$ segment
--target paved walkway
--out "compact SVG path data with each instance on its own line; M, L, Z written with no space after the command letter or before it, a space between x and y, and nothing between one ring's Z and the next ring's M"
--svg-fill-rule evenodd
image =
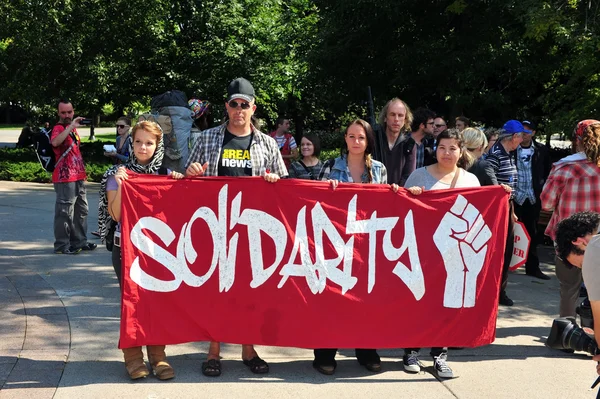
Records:
M240 363L240 346L226 345L223 351L223 377L211 379L200 374L200 365L207 351L207 343L194 343L167 347L167 352L177 374L175 380L162 382L153 377L135 383L128 380L117 345L119 321L119 289L110 261L110 254L104 249L72 256L52 254L52 221L55 196L51 185L4 182L0 181L0 359L0 398L175 398L184 397L271 398L379 398L383 397L438 398L557 398L561 397L594 398L596 393L588 389L596 376L593 362L585 355L568 355L543 346L558 305L558 283L553 273L549 247L543 251L544 269L554 277L549 281L540 281L523 275L521 270L510 275L508 292L515 301L513 308L500 307L496 341L487 347L450 351L450 363L458 378L441 382L432 376L432 360L423 355L426 371L415 375L402 371L400 350L382 350L384 373L370 374L355 362L352 351L341 351L337 373L329 377L319 374L311 368L312 351L293 348L259 347L258 351L271 365L271 373L263 377L254 376ZM88 197L90 205L89 231L96 226L97 184L90 184ZM407 319L406 328L419 329Z

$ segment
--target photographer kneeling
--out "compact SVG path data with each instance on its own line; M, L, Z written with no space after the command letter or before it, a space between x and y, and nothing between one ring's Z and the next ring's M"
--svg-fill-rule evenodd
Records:
M586 286L594 320L593 325L594 332L600 332L600 236L598 232L600 225L600 214L595 212L579 212L566 219L562 220L557 226L556 233L556 254L569 268L576 267L581 268L584 282ZM562 344L568 348L581 350L584 348L572 348L576 342L563 332ZM548 337L548 343L552 344L553 333ZM600 343L600 334L595 334L597 343ZM596 355L593 359L600 362L600 355ZM591 354L598 353L597 346ZM600 363L596 368L600 375Z

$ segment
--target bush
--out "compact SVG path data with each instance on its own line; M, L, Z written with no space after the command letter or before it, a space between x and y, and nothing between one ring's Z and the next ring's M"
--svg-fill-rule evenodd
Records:
M51 174L43 169L38 161L33 148L25 148L21 149L11 148L2 148L0 151L0 180L4 180L26 182L39 182L46 183L51 182ZM81 144L81 152L84 159L88 181L96 182L100 182L103 174L112 164L110 160L103 155L103 142L90 142Z

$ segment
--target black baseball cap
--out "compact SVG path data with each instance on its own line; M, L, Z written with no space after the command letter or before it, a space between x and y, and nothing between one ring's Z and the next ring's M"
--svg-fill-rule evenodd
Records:
M253 101L255 97L255 92L253 87L251 83L247 79L243 78L237 78L232 81L229 85L227 89L228 97L228 101L236 98L240 98L245 100L249 102Z

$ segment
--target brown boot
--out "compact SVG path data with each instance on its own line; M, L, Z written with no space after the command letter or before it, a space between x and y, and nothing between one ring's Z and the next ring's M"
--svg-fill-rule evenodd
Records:
M143 359L143 353L141 347L135 347L131 348L126 348L122 349L124 356L125 364L127 371L129 375L132 380L143 378L149 375L149 372Z
M173 368L166 362L165 345L154 345L152 346L147 346L148 358L152 368L154 374L157 378L161 380L165 380L174 378L175 374Z

